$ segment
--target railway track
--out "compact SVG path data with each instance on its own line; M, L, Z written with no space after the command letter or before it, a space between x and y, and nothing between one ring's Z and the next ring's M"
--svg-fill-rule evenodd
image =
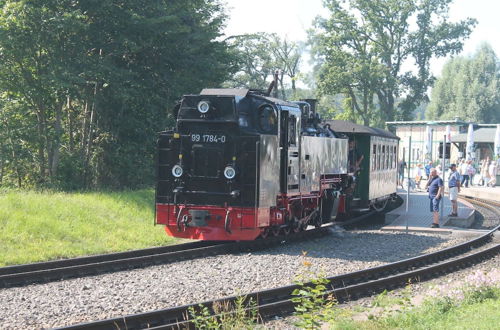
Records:
M334 295L339 302L356 299L360 297L403 286L410 281L415 282L432 278L470 266L500 253L500 244L493 239L500 227L497 226L486 234L459 245L432 253L384 265L328 278L329 283L325 295ZM188 316L190 307L199 310L200 306L206 307L213 313L213 306L233 306L238 297L234 296L227 298L171 308L110 319L78 324L60 329L94 329L98 330L111 329L177 329L188 328L193 326ZM283 287L251 293L245 296L245 302L253 301L256 305L261 318L268 319L274 316L291 314L294 310L294 305L291 294L298 285L292 285ZM496 214L500 217L500 209L495 209ZM305 285L313 285L309 283Z
M260 250L284 243L324 236L328 234L327 228L332 225L339 226L343 223L336 222L322 227L288 235L282 235L254 241L228 242L218 242L200 241L174 245L136 250L131 251L75 258L28 264L0 267L0 288L22 286L37 283L45 283L72 278L91 276L100 274L169 263L228 253L235 253ZM345 222L346 227L355 224L377 213L371 210Z
M473 228L486 229L490 229L495 227L500 224L500 201L487 200L475 197L464 195L459 195L459 198L477 206L481 209L480 211L482 218L479 222L477 218L473 225Z
M279 244L322 236L328 233L326 227L296 233L288 236L280 236L254 241L230 242L216 242L200 241L168 246L115 253L37 263L3 267L0 268L0 288L28 285L35 283L44 283L78 277L82 277L130 269L175 262L226 253L236 253L251 250L261 250Z

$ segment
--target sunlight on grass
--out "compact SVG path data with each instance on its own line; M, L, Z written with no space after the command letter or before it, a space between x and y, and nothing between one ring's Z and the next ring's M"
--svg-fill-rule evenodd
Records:
M154 226L154 190L140 190L138 191L71 193L0 191L0 266L40 261L86 255L129 250L175 243L179 241L169 237L164 233L163 226Z

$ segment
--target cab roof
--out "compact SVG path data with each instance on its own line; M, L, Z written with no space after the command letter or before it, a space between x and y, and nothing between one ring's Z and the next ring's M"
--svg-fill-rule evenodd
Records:
M221 88L219 89L203 89L200 93L200 95L213 96L228 96L243 97L252 96L260 98L272 103L291 107L298 108L297 104L286 101L276 98L264 95L262 92L250 89L240 88Z

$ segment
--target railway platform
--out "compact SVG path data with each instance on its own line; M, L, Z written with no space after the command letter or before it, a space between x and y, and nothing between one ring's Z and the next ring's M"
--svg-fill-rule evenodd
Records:
M475 187L463 188L460 193L459 196L464 196L477 198L481 199L492 200L500 202L500 186L495 186L497 187Z
M405 202L399 207L386 214L385 221L387 224L380 229L384 231L406 231L406 227L408 222L408 231L417 232L436 232L446 234L450 234L454 231L459 230L467 230L467 228L459 227L455 224L459 222L466 223L472 223L475 216L475 210L472 204L461 200L458 201L458 217L449 218L448 216L451 212L451 204L447 193L444 200L443 218L440 221L440 228L430 228L432 221L432 214L429 210L429 200L427 192L411 192L408 207L408 211L406 211L406 205L407 195L405 190L398 190L398 194Z

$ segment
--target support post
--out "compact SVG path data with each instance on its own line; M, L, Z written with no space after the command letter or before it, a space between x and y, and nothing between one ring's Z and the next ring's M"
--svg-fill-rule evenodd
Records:
M406 210L407 215L406 218L406 233L408 233L408 215L410 199L411 179L410 171L411 167L411 135L409 136L408 145L408 156L407 171L408 175L407 182L407 191Z
M446 170L446 166L445 162L446 158L446 135L444 135L443 138L442 157L442 169L443 179L442 177L443 183L443 195L441 201L440 221L441 224L443 220L443 215L445 203L444 202L445 198L446 180L446 174L445 176Z

